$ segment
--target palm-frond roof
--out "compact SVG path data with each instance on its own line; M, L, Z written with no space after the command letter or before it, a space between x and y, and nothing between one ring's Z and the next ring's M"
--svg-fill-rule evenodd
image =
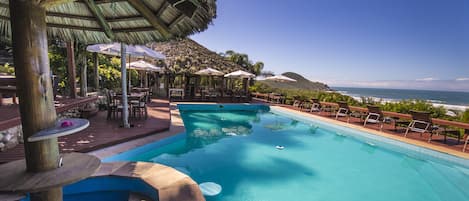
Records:
M87 44L102 43L107 43L112 41L123 42L129 44L143 44L154 41L165 41L172 38L184 37L191 34L205 30L216 15L216 7L215 0L69 0L70 2L64 3L57 0L41 0L39 1L46 9L46 19L48 36L54 38L58 38L65 41L72 40L76 40ZM11 38L10 14L9 9L9 0L0 0L0 36L7 39Z

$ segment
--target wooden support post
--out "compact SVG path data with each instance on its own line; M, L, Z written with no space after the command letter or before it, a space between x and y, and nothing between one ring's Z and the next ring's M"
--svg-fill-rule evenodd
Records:
M9 0L12 36L14 61L15 65L16 79L22 81L17 83L18 94L20 101L20 112L24 139L43 129L53 126L56 120L56 113L53 101L53 93L48 55L48 47L45 18L46 14L45 9L39 6L37 1L27 1ZM59 156L59 152L56 138L35 142L28 142L26 139L24 145L27 170L31 172L40 172L50 170L57 168ZM31 194L31 201L58 201L62 200L62 189L60 187L41 192Z
M128 119L129 114L128 107L127 89L126 66L126 45L123 43L121 43L121 72L122 92L122 106L123 104L122 113L123 127L126 128L130 128L130 125Z
M82 59L81 71L80 82L80 96L85 97L86 97L87 91L87 61L86 54L84 51L81 59Z
M68 65L67 70L68 76L67 74L68 79L70 94L69 93L70 98L75 98L77 97L76 88L76 69L74 51L74 46L72 41L68 41L66 44L67 49L67 53Z
M98 53L94 52L96 53L93 53L94 59L94 75L95 81L94 83L95 87L95 91L99 91L99 70L98 72L99 68L99 62Z

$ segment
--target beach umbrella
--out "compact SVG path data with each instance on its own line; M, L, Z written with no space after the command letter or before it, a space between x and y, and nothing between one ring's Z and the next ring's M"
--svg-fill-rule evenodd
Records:
M127 63L126 67L129 69L131 69L143 71L160 72L162 72L162 68L154 65L143 60L138 60L133 62Z
M224 74L224 73L215 69L211 68L205 68L207 69L203 69L196 72L195 74L199 75L214 76L223 76Z
M255 75L251 73L245 71L239 70L237 71L236 71L229 73L225 75L224 76L224 77L229 78L248 78L248 79L256 77L255 76Z
M187 35L205 30L216 15L216 5L214 0L150 0L105 1L85 0L81 1L59 0L2 0L0 4L0 39L5 40L11 40L16 74L17 84L18 93L20 100L20 111L24 140L40 131L55 125L57 118L54 106L48 54L48 37L68 41L73 40L88 44L98 43L121 42L129 44L143 44L154 41L163 41ZM27 172L41 174L45 172L55 171L60 165L61 158L56 137L50 139L34 142L25 141L24 146ZM79 173L83 169L75 167L74 174L68 174L63 176L71 176L82 175L71 180L61 177L57 179L53 189L45 189L35 186L36 190L42 189L29 195L31 201L46 200L62 200L62 190L60 186L77 181L88 175ZM123 111L124 127L129 127L128 120L128 111L125 107ZM123 76L125 77L125 55L121 59ZM120 52L125 52L126 47L122 44ZM128 98L123 96L124 106ZM126 85L124 81L121 88L126 89Z
M145 46L141 45L126 45L126 50L125 54L138 58L148 57L162 60L166 58L163 54L153 50ZM99 44L91 45L87 46L86 50L90 52L94 52L113 56L121 56L121 44L119 43L113 43L111 44Z
M215 69L211 68L208 67L208 68L200 70L196 72L195 73L195 74L205 76L209 76L210 78L209 82L209 86L213 85L212 84L212 78L213 80L212 76L223 76L224 74L224 73Z
M236 71L229 73L223 76L226 78L238 78L243 79L244 91L247 92L248 90L248 81L244 80L245 79L249 79L257 77L253 74L245 71L239 70L237 71ZM233 83L231 84L233 85ZM233 86L231 87L233 88Z
M277 75L273 76L265 78L265 80L269 80L279 82L296 82L296 80L290 78L282 75Z

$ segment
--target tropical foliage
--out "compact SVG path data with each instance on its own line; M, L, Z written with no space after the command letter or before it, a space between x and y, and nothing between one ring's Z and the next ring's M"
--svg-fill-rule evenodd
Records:
M241 66L246 70L256 75L260 75L261 74L264 67L264 63L260 61L254 62L250 60L248 55L243 53L239 53L232 50L228 50L224 53L220 54L229 60Z

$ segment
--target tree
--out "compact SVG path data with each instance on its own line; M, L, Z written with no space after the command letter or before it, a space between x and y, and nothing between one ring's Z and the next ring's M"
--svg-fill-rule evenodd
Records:
M244 68L244 70L248 71L256 75L260 75L264 66L264 63L259 61L255 63L254 63L250 60L248 55L243 53L239 53L232 50L228 50L224 53L219 54L223 56L229 60L239 65Z

